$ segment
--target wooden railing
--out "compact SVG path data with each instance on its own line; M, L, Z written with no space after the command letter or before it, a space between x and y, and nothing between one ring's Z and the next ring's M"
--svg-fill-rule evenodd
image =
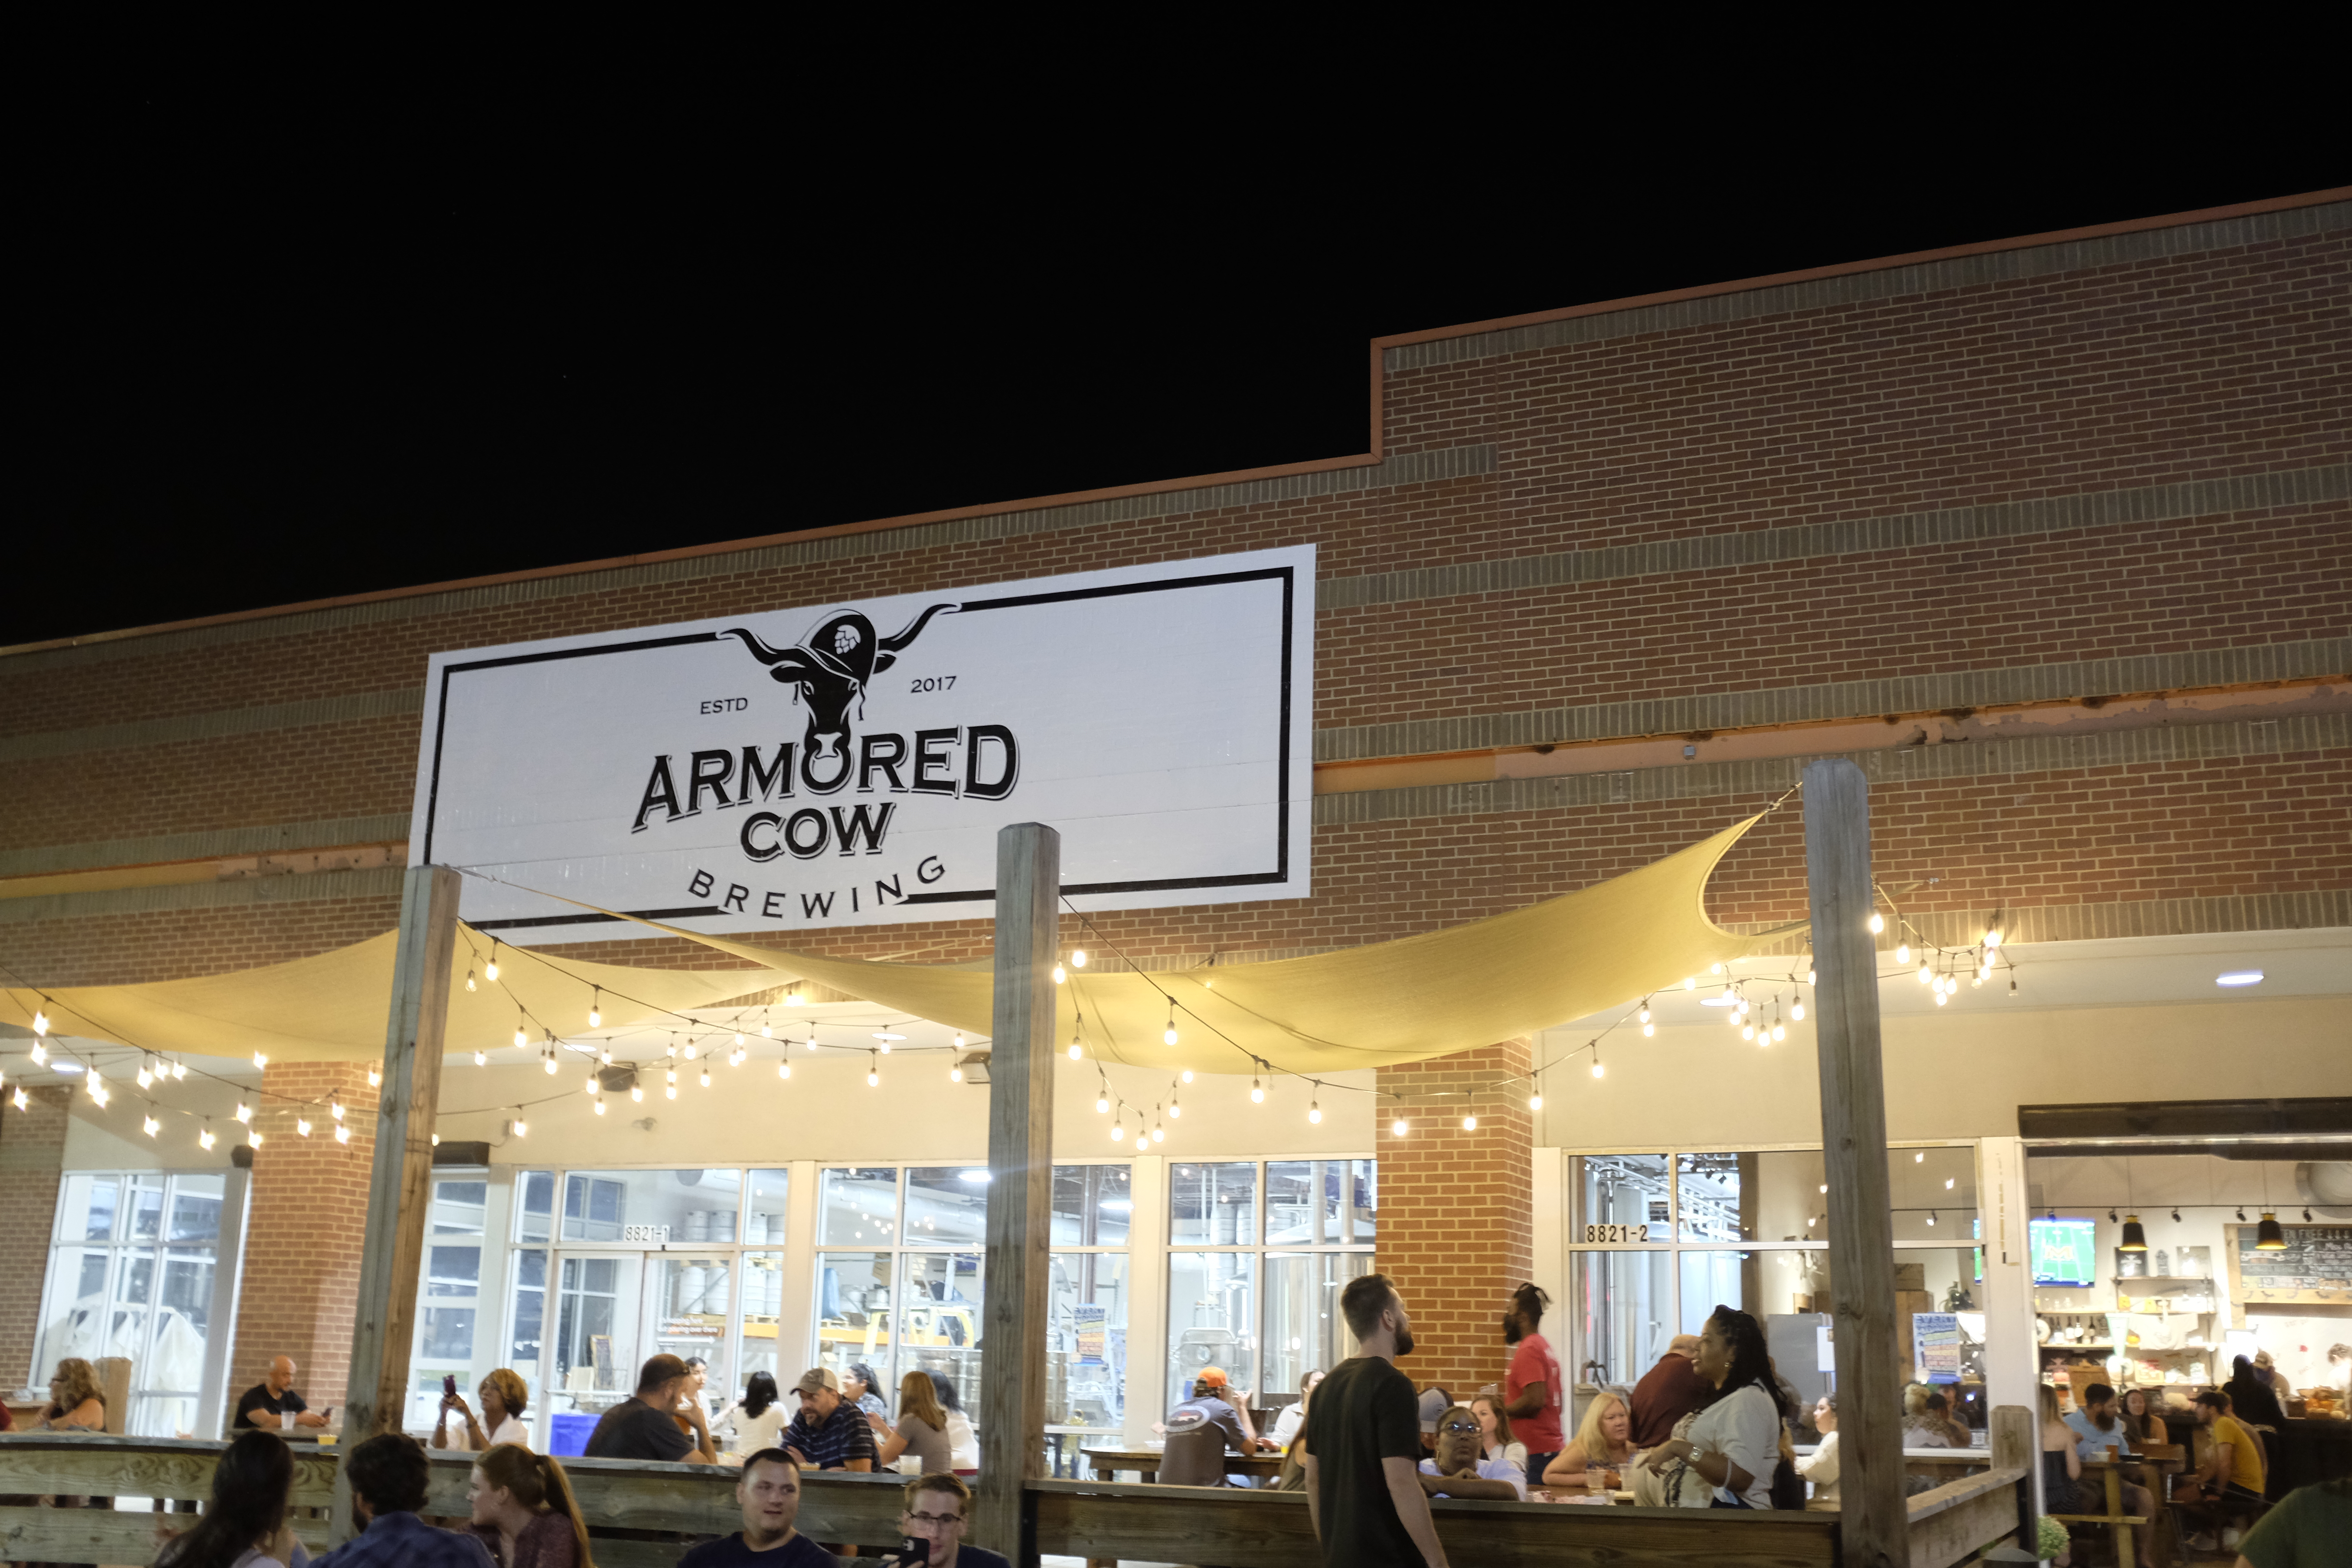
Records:
M1591 1568L1836 1568L1841 1557L1836 1511L1772 1513L1444 1500L1432 1509L1452 1560L1507 1568L1539 1564ZM1307 1568L1319 1560L1303 1493L1044 1479L1029 1484L1024 1500L1037 1551L1096 1560L1204 1561L1241 1568ZM567 1459L599 1568L670 1568L688 1542L740 1529L733 1471L707 1466ZM84 1436L0 1435L0 1494L56 1494L194 1500L207 1498L221 1443ZM156 1525L190 1522L127 1502L114 1510L0 1506L0 1560L144 1563L154 1554ZM1997 1466L1909 1500L1911 1568L1951 1568L2015 1534L2026 1469ZM902 1478L826 1473L805 1476L798 1528L820 1542L877 1547L898 1542ZM324 1545L336 1451L298 1451L293 1504L303 1512L296 1531L314 1551ZM434 1455L427 1514L465 1515L468 1456Z

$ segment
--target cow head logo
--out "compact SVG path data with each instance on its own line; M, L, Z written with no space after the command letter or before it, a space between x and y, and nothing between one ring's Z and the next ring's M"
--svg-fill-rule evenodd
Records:
M942 603L929 606L896 637L877 637L869 617L855 610L836 610L822 617L799 645L781 649L770 647L750 629L737 627L721 634L740 638L775 681L794 688L796 700L805 700L809 712L804 736L805 754L812 774L824 763L835 763L843 778L851 765L848 747L851 701L861 702L872 678L888 669L935 615L959 607Z

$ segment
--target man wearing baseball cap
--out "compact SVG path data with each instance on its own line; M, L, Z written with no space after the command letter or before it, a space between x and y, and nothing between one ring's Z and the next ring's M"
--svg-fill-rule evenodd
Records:
M1231 1390L1224 1370L1213 1366L1203 1368L1193 1384L1192 1396L1170 1412L1163 1429L1169 1437L1213 1427L1223 1433L1223 1445L1244 1454L1256 1452L1261 1445L1247 1415L1245 1396ZM1194 1476L1177 1457L1181 1446L1171 1444L1169 1450L1171 1462L1162 1466L1159 1478L1163 1484L1221 1485L1226 1482L1220 1457L1213 1473L1208 1472L1204 1455L1202 1473Z
M796 1385L801 1411L785 1430L780 1442L798 1464L805 1468L871 1471L876 1468L877 1451L873 1431L860 1408L844 1399L841 1382L833 1370L820 1366L804 1373Z

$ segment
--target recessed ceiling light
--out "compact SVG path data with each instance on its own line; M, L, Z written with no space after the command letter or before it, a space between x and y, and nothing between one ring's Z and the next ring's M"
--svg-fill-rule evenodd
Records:
M2217 985L2227 987L2237 987L2259 984L2265 977L2261 970L2247 970L2223 973L2216 977Z

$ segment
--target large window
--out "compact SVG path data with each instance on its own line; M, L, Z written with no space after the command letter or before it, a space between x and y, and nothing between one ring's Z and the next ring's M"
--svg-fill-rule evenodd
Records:
M1170 1207L1168 1402L1181 1403L1202 1367L1223 1368L1234 1386L1269 1398L1295 1394L1305 1373L1342 1359L1338 1296L1348 1279L1370 1268L1378 1204L1375 1163L1369 1158L1171 1163L1169 1168Z
M220 1173L68 1173L61 1181L33 1381L44 1384L58 1360L125 1356L132 1363L132 1395L124 1421L126 1434L149 1436L214 1436L192 1431L202 1379L223 1186Z
M1733 1305L1759 1318L1778 1369L1807 1404L1828 1386L1821 1352L1835 1289L1828 1267L1826 1224L1833 1199L1819 1148L1760 1151L1674 1150L1586 1154L1569 1160L1569 1300L1554 1348L1575 1364L1580 1391L1629 1386L1657 1361L1675 1334L1698 1334L1716 1304ZM1925 1146L1890 1149L1888 1165L1900 1326L1907 1331L1913 1312L1974 1311L1980 1279L1972 1147Z

